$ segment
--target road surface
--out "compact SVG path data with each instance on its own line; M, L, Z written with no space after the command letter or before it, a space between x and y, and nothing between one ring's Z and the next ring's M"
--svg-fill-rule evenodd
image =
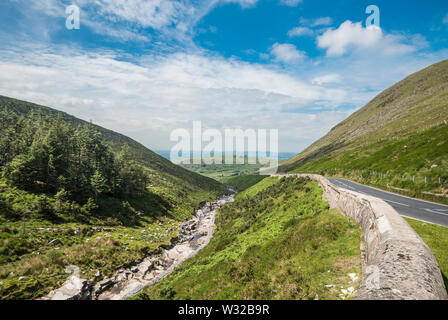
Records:
M379 198L385 201L393 207L400 215L448 227L448 206L416 199L380 190L343 179L329 178L328 180L335 185L343 188Z

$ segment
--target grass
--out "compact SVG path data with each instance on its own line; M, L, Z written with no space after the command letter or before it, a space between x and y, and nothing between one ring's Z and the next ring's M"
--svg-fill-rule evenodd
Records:
M236 176L224 178L219 180L224 184L230 186L236 189L237 191L242 192L266 178L268 176L258 175L239 175L241 176Z
M134 299L314 299L341 299L341 287L356 287L359 283L352 283L347 274L352 273L361 274L360 244L361 232L355 222L333 210L329 210L326 202L322 201L322 192L317 183L305 178L267 178L236 196L235 202L224 206L216 216L216 232L209 245L193 258L185 262L168 277L138 294ZM324 285L335 285L330 289Z
M405 219L410 225L425 242L433 252L439 264L445 284L445 287L448 288L448 254L447 256L448 248L448 228L443 226L436 225L405 217Z

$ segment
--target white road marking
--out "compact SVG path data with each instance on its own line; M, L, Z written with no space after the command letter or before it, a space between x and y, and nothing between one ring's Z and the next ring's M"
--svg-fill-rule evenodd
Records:
M393 203L404 206L409 207L409 205L398 202L397 202L390 200L382 199L385 201Z
M425 211L441 215L446 216L448 215L446 213L442 213L437 211L431 210L433 209L424 208Z

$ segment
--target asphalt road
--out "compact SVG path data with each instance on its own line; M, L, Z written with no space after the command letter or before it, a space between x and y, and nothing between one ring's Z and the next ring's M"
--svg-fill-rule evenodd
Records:
M343 179L329 178L329 181L338 186L343 188L379 198L385 201L393 207L400 215L441 225L448 227L448 206L411 198L396 194L380 190Z

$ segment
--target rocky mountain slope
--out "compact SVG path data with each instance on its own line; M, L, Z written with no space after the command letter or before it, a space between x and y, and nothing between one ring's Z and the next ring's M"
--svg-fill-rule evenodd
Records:
M318 172L326 174L347 176L379 186L390 187L407 192L421 195L425 192L434 197L439 197L446 193L448 179L448 59L413 74L381 93L369 103L333 128L330 132L295 157L285 162L281 167L282 172Z

